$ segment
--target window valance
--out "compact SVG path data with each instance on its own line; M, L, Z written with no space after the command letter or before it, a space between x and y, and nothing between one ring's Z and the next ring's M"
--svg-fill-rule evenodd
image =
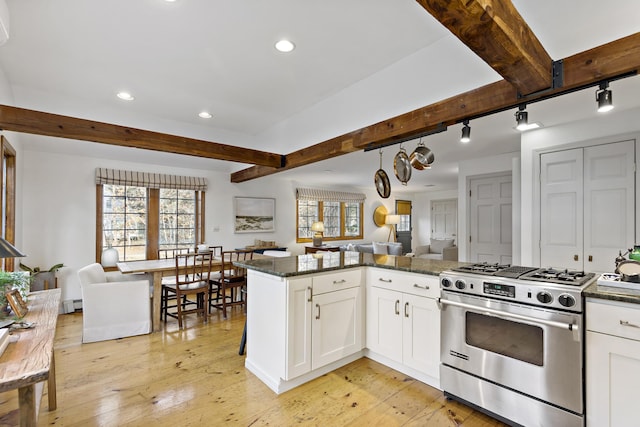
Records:
M102 168L96 168L96 184L124 185L160 189L158 188L202 191L206 191L208 183L206 178L182 176L153 173L130 171Z
M366 198L365 194L359 193L344 192L321 189L297 188L296 191L296 196L297 200L308 201L318 201L341 202L363 203Z

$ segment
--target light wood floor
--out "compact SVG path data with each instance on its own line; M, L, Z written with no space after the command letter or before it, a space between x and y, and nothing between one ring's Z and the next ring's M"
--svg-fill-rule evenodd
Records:
M441 392L371 360L364 358L293 390L278 396L244 368L244 357L237 354L244 321L243 313L237 307L227 321L215 314L207 325L195 318L189 320L187 331L178 331L176 322L170 320L164 332L136 337L81 345L82 313L67 314L59 316L56 339L56 353L58 410L48 412L46 396L42 400L38 426L204 426L227 425L250 426L286 426L295 424L325 426L504 426L498 422L459 403L445 400ZM18 424L17 390L0 394L0 426L14 426Z

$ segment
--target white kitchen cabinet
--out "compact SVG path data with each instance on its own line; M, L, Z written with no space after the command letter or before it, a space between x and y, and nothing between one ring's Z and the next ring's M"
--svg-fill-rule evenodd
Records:
M312 302L313 306L312 335L312 369L317 369L363 349L363 327L361 295L361 286L350 288L313 296Z
M586 336L586 397L587 427L622 427L637 425L637 386L640 382L640 305L602 300L588 300L586 306L587 331Z
M362 268L349 268L325 273L317 273L286 278L248 269L247 337L247 355L244 366L277 393L284 392L360 358L363 354L364 329Z
M369 268L367 276L366 345L369 357L439 388L440 332L440 313L435 299L440 295L438 277L374 268Z
M286 344L287 354L285 379L291 379L310 371L312 367L311 361L312 303L312 277L305 277L305 278L289 280L287 284L287 294L288 300L287 309L287 323Z

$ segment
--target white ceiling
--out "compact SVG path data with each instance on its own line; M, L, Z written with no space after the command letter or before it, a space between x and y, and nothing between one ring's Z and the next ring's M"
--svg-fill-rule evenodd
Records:
M15 106L56 113L285 154L500 79L498 75L455 38L413 0L328 0L321 2L297 0L179 0L170 3L163 0L6 0L10 17L10 40L0 47L0 67L10 85ZM514 0L515 5L554 60L559 59L640 31L640 9L636 0L614 0L603 6L601 0ZM436 155L432 170L414 172L408 186L403 188L393 176L393 158L399 147L385 148L383 167L392 178L392 192L456 188L457 161L519 150L519 133L513 130L513 110L472 121L472 143L459 144L460 125L423 139ZM43 137L25 136L21 139L27 149L67 152L127 160L232 172L248 165ZM373 186L373 176L379 165L379 153L355 153L279 174L284 178L320 185ZM530 121L540 121L547 127L575 120L596 118L593 88L528 106ZM640 77L612 82L616 107L610 114L640 105ZM297 47L290 55L277 52L272 45L282 37L291 39ZM123 102L114 96L120 90L130 91L136 98L133 102ZM209 121L196 116L203 109L214 115ZM403 144L410 153L417 141Z

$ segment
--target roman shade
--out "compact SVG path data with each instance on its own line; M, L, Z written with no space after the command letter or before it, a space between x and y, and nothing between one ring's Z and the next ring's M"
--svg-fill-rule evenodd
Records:
M153 173L131 171L101 168L96 168L96 184L122 185L142 187L158 189L160 188L167 189L174 189L200 191L207 191L207 178L182 176Z
M304 201L317 201L342 202L363 203L367 197L362 193L357 193L345 192L322 189L298 188L296 190L296 199Z

